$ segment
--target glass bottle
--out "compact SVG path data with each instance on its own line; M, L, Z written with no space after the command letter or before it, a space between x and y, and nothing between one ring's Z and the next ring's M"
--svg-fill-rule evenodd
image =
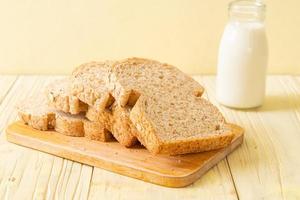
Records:
M221 104L231 107L238 108L247 108L256 107L262 105L264 99L265 93L266 72L268 59L268 46L266 37L264 20L265 16L265 5L260 1L238 0L229 4L229 20L225 28L221 41L219 49L217 77L216 87L217 99Z

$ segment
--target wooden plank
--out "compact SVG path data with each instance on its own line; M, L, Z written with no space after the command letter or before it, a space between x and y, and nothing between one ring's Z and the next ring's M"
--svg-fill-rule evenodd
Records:
M111 142L105 143L96 141L92 141L84 137L72 137L64 135L54 131L38 131L20 122L14 122L6 129L7 140L17 144L35 149L55 155L82 163L98 167L124 175L160 185L171 187L183 187L189 185L197 180L208 170L234 150L243 142L243 128L230 123L232 132L235 136L231 144L224 148L217 150L206 152L176 156L160 155L154 156L145 149L140 146L136 148L125 148L117 142Z
M157 199L155 200L164 199L199 199L201 196L201 199L237 199L237 197L233 183L231 179L231 175L226 162L224 160L219 163L196 182L193 184L183 189L170 188L162 187L148 183L144 183L134 179L117 175L117 174L106 171L98 168L94 168L89 196L89 199L138 199ZM200 76L195 78L199 81Z
M50 199L54 198L59 199L86 199L88 194L90 180L92 172L92 167L87 166L40 152L8 143L3 136L6 134L1 134L0 145L0 199ZM37 94L45 85L54 79L59 77L35 76L21 76L15 83L0 106L0 130L2 133L7 124L16 120L16 115L15 104L19 101L31 95Z
M17 78L17 76L7 75L0 75L0 104L4 98L16 80Z
M300 136L299 132L300 128L299 111L300 104L299 94L300 86L290 76L276 76L268 78L267 91L267 95L265 103L262 107L253 109L243 110L236 110L227 108L218 104L218 106L230 122L236 123L245 128L245 140L243 145L228 157L229 164L238 194L241 199L300 199L300 159L299 155L300 149L299 140L300 142ZM203 82L205 85L211 101L216 103L215 94L215 77L205 77Z

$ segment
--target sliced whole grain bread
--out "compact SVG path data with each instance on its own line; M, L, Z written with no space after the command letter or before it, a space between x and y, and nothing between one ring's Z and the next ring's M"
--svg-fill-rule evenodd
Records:
M103 142L110 141L112 138L111 134L99 123L88 121L83 114L74 115L60 111L58 111L48 106L45 96L41 94L36 97L32 97L27 100L23 102L17 106L19 118L26 124L36 129L44 131L49 130L55 130L58 132L68 136L78 137L82 137L84 136L90 139L102 141Z
M99 63L95 62L83 65L74 71L72 77L72 94L76 96L82 101L94 106L98 111L110 106L109 97L113 97L120 107L124 107L127 105L133 106L130 112L130 119L137 130L135 134L138 139L150 152L155 154L160 153L173 155L198 152L221 148L226 146L231 142L233 135L226 123L224 118L217 108L201 97L204 88L191 78L180 71L175 67L155 61L141 58L130 58L120 61Z
M87 111L87 104L79 100L76 96L72 95L71 96L70 87L70 82L69 78L65 78L65 79L56 80L49 84L46 88L46 94L48 98L48 102L49 106L61 111L68 113L75 114L79 114L79 113Z

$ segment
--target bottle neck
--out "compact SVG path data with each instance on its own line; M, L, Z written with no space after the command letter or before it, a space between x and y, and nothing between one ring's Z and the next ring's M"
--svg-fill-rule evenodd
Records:
M257 1L245 0L239 0L237 1L233 1L233 2L229 4L229 18L231 21L250 22L259 22L263 23L265 18L265 5L262 3Z

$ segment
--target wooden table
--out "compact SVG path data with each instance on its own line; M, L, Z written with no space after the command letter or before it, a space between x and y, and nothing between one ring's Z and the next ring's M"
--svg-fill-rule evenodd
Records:
M195 76L195 79L205 86L207 98L219 107L229 121L239 124L246 129L244 144L229 156L212 169L199 180L189 187L176 189L163 187L144 182L78 163L33 150L8 143L4 136L6 125L17 119L17 113L14 106L18 101L35 94L50 81L59 78L58 76L0 76L0 128L1 132L0 147L0 199L128 199L132 200L137 199L162 200L173 199L259 199L300 199L300 77L290 76L269 76L267 84L267 95L264 107L248 110L234 110L218 105L215 100L215 76Z

